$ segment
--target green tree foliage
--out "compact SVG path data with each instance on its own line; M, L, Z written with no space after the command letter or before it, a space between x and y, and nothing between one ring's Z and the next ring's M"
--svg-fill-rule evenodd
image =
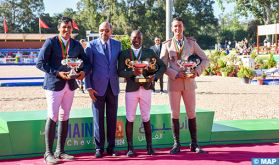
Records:
M193 36L197 39L199 43L202 48L208 48L209 46L213 46L216 42L215 37L216 39L216 27L218 27L218 21L215 17L213 13L213 9L212 6L215 2L212 0L202 0L204 1L196 0L191 0L193 1L185 0L175 0L174 3L175 10L174 15L175 16L181 17L184 21L185 27L185 35L188 36Z
M277 20L278 22L279 16L279 12L278 14L279 8L279 1L277 0L227 0L227 2L232 2L236 4L236 8L240 13L241 14L246 15L251 14L256 18L265 24L276 23ZM219 0L218 0L219 2L221 1Z
M130 35L131 31L137 29L141 30L144 36L143 39L145 47L149 47L154 44L153 41L156 36L160 37L164 42L165 38L165 28L166 4L165 0L85 0L81 0L76 4L77 10L69 8L51 17L48 13L44 13L44 7L43 0L2 0L0 2L1 22L6 16L9 28L9 32L13 32L38 33L38 19L39 17L49 25L50 29L42 29L42 33L57 33L57 21L62 16L68 16L73 18L78 25L80 30L74 30L74 33L79 33L78 38L85 38L87 29L94 33L98 33L98 28L100 23L107 20L113 25L113 34L118 35ZM222 42L225 40L240 40L247 36L247 24L243 24L237 20L237 17L231 16L221 18L220 25L219 24L213 13L213 8L214 0L174 0L174 6L173 17L180 17L184 20L185 28L185 35L194 37L203 49L212 48L217 41ZM251 30L249 35L254 36L252 30L254 26L251 26ZM3 29L0 26L0 33Z
M113 38L120 41L122 45L122 50L125 50L131 47L130 37L128 35L124 35L120 36L121 35L117 35Z
M0 2L0 12L2 17L0 19L1 23L3 21L4 17L7 19L7 23L9 28L9 32L17 33L21 32L30 33L37 32L38 30L38 18L44 11L44 5L43 0L3 0L1 1ZM0 29L3 33L3 28Z
M233 14L234 16L235 17L239 20L240 17L247 16L245 17L253 15L252 16L256 19L251 21L250 21L247 26L248 27L244 27L241 29L247 32L246 37L251 43L255 43L256 39L256 29L257 25L263 24L278 23L279 17L279 1L277 0L226 0L224 1L220 0L216 0L216 1L220 8L224 11L225 9L225 3L230 3L235 4L235 10ZM222 35L218 35L219 37ZM240 29L237 30L240 31Z

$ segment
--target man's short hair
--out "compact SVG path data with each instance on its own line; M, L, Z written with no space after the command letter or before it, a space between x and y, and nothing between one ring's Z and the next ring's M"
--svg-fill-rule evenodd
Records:
M141 31L139 30L134 30L132 31L130 37L133 33L140 34L141 38L143 38L143 35Z
M61 23L65 23L66 24L70 22L71 22L71 25L73 23L72 19L68 17L64 16L62 16L58 21L58 26L57 27L59 28L61 24Z
M181 21L184 25L184 22L182 18L180 17L176 17L172 19L174 20L171 22L176 21Z
M99 26L99 30L102 24L108 24L110 29L112 30L112 26L110 22L106 21L104 22L102 22Z

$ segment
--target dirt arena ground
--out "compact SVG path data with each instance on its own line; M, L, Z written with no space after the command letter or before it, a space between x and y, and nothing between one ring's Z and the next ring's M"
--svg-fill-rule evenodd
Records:
M263 86L242 84L238 78L232 77L204 76L196 78L198 88L196 91L197 103L198 108L206 109L215 111L215 115L214 120L230 120L253 119L264 119L279 118L279 86ZM39 110L46 110L46 103L44 91L41 87L0 87L0 112L26 111ZM36 66L0 66L0 77L29 77L42 76L45 74L34 67ZM73 109L78 108L91 108L91 103L88 94L84 94L80 91L76 89L75 97L73 105ZM168 95L166 94L155 93L152 97L152 104L156 105L161 104L169 105ZM120 83L121 91L119 98L119 106L125 106L124 97L124 93L125 83ZM167 78L168 77L164 76L165 84L164 82L164 87L166 90ZM159 83L156 83L156 89L159 90Z

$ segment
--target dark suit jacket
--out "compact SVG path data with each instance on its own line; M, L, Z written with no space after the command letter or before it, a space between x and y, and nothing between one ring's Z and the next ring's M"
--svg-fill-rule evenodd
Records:
M126 78L127 83L126 86L126 92L129 92L136 91L140 88L141 84L136 82L135 81L135 76L134 76L132 68L128 68L125 62L126 59L130 59L130 51L133 51L130 49L126 49L128 50L123 51L119 57L118 66L118 73L120 77L122 77ZM143 61L145 61L154 57L155 59L156 57L156 64L158 68L158 69L156 72L144 71L143 74L144 77L155 74L155 81L161 77L164 73L166 69L166 67L162 60L155 54L153 50L149 49L144 49L143 48L142 53L140 60ZM150 89L152 89L152 84L151 82L147 82L141 85L147 90Z
M151 46L150 49L151 49L155 52L158 57L160 57L161 50L162 46L162 44L160 44L159 50L156 46L156 45Z
M70 68L66 67L61 64L62 57L62 53L61 48L59 42L58 36L55 36L55 37L47 39L40 50L38 57L38 60L36 64L36 67L46 73L44 79L43 88L47 90L58 91L62 90L66 84L67 80L64 80L57 76L58 72L61 71L70 71ZM86 56L82 47L79 42L73 39L70 39L70 45L68 55L69 53L69 57L74 58L78 58L82 60L83 60L83 67L79 70L83 70L87 75L90 70L90 65L89 61ZM78 86L76 80L74 79L70 79L72 80L68 80L69 87L72 91L79 87Z

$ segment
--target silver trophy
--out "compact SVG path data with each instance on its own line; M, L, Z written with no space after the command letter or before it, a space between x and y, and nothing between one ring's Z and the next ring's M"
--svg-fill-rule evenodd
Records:
M136 70L141 74L135 77L135 82L141 83L150 82L150 79L143 76L143 70L155 70L156 68L156 60L157 59L153 58L149 61L131 61L129 58L125 60L125 64L126 64L128 68L133 68L131 69Z
M198 55L194 54L192 55L190 55L187 60L177 60L177 64L180 68L181 70L185 72L187 78L188 77L192 77L194 75L194 71L197 66L200 65L202 60L201 59Z
M67 58L61 61L62 66L63 65L67 65L70 69L71 67L70 73L69 71L68 77L72 79L76 79L79 75L78 76L77 70L81 65L83 61L81 59L73 58Z
M196 67L196 63L191 61L183 60L177 60L177 63L181 70L185 72L187 78L188 77L192 77L194 74L194 68Z

